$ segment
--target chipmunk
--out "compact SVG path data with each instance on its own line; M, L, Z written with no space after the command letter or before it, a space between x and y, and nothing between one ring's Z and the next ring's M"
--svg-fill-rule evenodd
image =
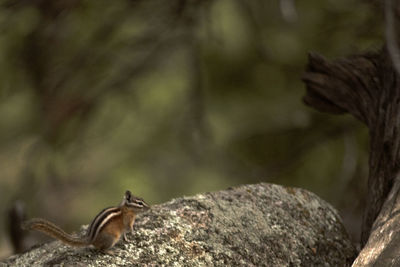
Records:
M130 191L126 191L123 199L119 206L106 208L101 211L93 220L87 230L86 235L82 236L74 236L67 233L59 227L52 223L44 219L39 218L35 218L27 221L22 224L22 228L28 230L34 229L61 241L68 245L78 247L86 247L92 245L102 251L106 252L116 244L120 239L122 235L125 242L128 241L126 234L133 231L133 225L137 214L149 209L150 207L143 199L133 196Z

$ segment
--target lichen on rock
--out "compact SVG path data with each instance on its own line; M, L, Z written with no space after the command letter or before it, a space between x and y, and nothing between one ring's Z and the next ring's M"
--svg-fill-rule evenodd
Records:
M154 206L149 212L139 215L136 222L134 234L130 236L130 243L121 242L113 249L114 255L103 254L91 249L77 249L65 246L59 242L48 243L23 254L10 257L3 262L13 266L53 265L57 264L64 266L228 266L349 266L355 257L356 252L347 235L337 211L330 205L312 193L302 189L285 187L271 184L262 183L253 185L245 185L223 191L201 194L191 197L178 198L163 204Z

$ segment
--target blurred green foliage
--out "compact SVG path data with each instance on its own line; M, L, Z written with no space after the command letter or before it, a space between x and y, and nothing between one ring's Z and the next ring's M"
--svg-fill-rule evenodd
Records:
M1 1L0 16L0 181L0 211L4 214L14 199L24 199L30 216L41 216L66 224L66 228L87 222L103 207L117 203L126 188L152 203L159 203L174 197L221 189L243 183L270 182L306 188L318 194L340 208L343 214L358 214L347 221L349 227L357 228L366 184L368 139L365 127L351 117L320 114L304 106L301 100L304 91L301 76L307 62L307 51L317 51L332 58L379 49L382 43L380 15L365 2L354 0L253 1L237 0L204 1L132 1L125 0L111 1L33 1L12 0ZM286 10L282 2L295 4L295 13Z

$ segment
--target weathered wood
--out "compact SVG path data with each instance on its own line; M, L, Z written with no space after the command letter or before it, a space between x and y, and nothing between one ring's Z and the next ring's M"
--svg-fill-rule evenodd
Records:
M386 48L378 52L354 56L333 61L329 61L316 54L310 54L307 69L303 79L307 87L307 93L303 100L306 104L320 111L336 114L348 112L367 125L370 135L370 144L368 190L366 205L363 221L361 242L364 246L368 239L378 241L376 230L387 223L391 209L396 206L395 202L397 198L398 190L393 187L394 181L400 169L400 157L399 153L400 137L399 131L400 113L400 88L399 77L393 67ZM388 197L391 190L394 197L389 200ZM374 228L370 229L374 223ZM370 248L372 243L368 243Z
M398 230L400 223L400 199L399 194L400 182L398 178L397 178L391 191L381 210L379 215L372 227L370 236L367 243L353 264L353 267L377 266L400 266L400 234Z

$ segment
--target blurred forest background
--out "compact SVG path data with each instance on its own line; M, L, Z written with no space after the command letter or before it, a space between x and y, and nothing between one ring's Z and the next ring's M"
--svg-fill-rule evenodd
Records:
M333 58L380 49L383 42L383 18L375 7L362 0L215 0L114 0L8 0L0 2L0 180L0 256L11 254L7 231L7 211L17 199L24 202L29 217L43 217L56 222L69 231L89 222L101 208L119 203L126 188L153 205L179 196L223 189L243 183L267 182L305 188L319 195L339 209L348 229L356 242L359 238L364 195L366 190L368 137L366 128L349 116L333 116L319 113L305 106L301 100L305 90L300 78L307 62L307 53L312 50Z

